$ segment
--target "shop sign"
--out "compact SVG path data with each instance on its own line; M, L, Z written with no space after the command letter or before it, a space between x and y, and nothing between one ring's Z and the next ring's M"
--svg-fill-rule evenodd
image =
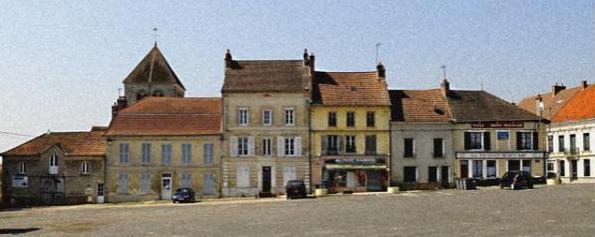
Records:
M17 188L27 188L28 186L28 177L26 176L13 176L12 179L12 187Z
M328 159L325 161L326 163L345 164L375 164L379 163L384 164L386 159L382 158L364 157L358 157L356 158L342 158Z
M524 124L521 122L514 122L498 121L495 121L491 122L482 122L472 123L471 126L473 128L523 128Z
M475 158L484 159L532 159L530 158L536 159L536 158L540 159L545 157L543 152L508 152L510 153L502 152L460 152L456 154L456 158L461 159L477 159Z

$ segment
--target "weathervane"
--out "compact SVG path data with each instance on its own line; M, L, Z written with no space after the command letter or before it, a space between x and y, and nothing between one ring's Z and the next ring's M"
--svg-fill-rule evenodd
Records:
M380 63L379 62L379 47L383 44L378 42L375 46L376 46L376 64Z

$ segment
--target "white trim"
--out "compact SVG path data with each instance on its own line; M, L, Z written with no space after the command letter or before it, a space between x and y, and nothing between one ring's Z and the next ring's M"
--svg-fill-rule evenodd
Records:
M273 122L273 114L272 109L268 108L267 109L263 109L262 112L262 122L263 126L271 126ZM265 123L265 113L268 112L269 116L269 122L267 123Z
M249 125L250 121L250 115L249 108L247 107L238 107L238 111L237 109L238 115L237 113L238 118L237 123L238 121L238 125L244 127ZM246 114L245 123L241 123L244 122L242 116L242 111L246 111Z
M87 175L91 173L91 165L89 161L82 161L81 164L80 170L81 174Z
M283 121L285 126L295 126L296 114L295 108L293 107L284 107L283 112L284 110L283 115L284 121ZM288 112L291 111L290 116L289 118L288 116Z
M27 163L24 161L19 161L18 164L18 174L25 175L27 172Z

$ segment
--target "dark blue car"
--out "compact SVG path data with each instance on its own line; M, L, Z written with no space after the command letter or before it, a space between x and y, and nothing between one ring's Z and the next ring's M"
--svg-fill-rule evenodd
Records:
M195 202L195 191L189 188L180 188L179 190L178 188L172 196L173 203L190 202Z

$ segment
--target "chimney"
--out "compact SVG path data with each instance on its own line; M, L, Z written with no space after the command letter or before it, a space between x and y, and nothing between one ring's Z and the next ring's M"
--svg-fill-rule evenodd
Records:
M385 78L385 72L386 74L385 68L381 62L377 65L377 68L376 66L378 77L383 78Z
M119 96L119 97L112 107L112 119L116 116L119 111L127 107L127 100L125 96Z
M232 56L229 49L228 48L225 56L225 62L226 68L227 68L231 69L232 67Z
M535 98L536 108L536 113L541 117L543 113L544 107L543 99L542 99L541 95L538 94Z
M315 70L315 57L313 53L312 52L309 56L308 65L309 66L311 71L314 72Z
M303 58L304 66L308 66L309 64L309 55L307 49L304 49Z
M566 86L562 85L560 85L557 83L552 87L553 95L553 96L557 95L560 92L566 89Z
M582 89L584 89L588 87L588 84L586 80L581 81L581 85L580 83Z
M447 98L450 93L450 84L446 78L442 80L441 85L440 83L441 89L440 87L443 97Z

